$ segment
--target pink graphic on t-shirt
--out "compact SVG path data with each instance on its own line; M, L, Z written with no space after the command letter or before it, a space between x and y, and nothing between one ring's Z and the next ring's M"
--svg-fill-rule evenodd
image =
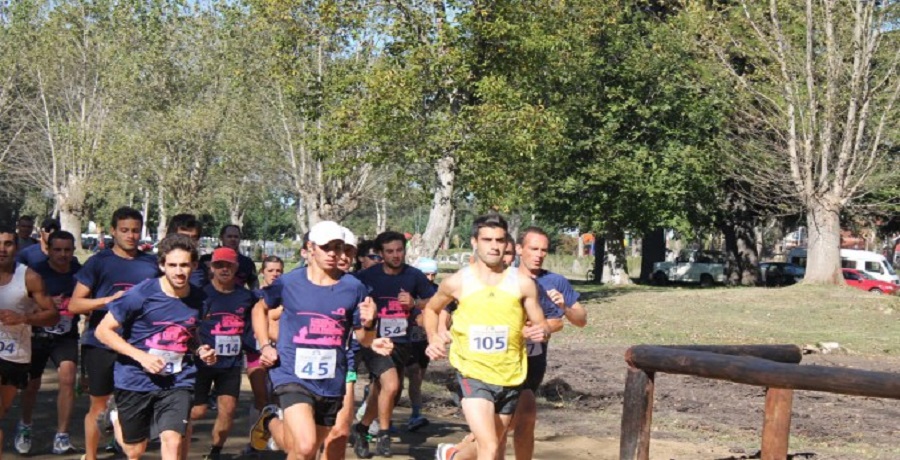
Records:
M69 312L68 307L71 299L68 297L60 295L60 296L55 297L59 299L58 304L58 311L61 316L68 316L73 317L71 316L75 316Z
M127 291L133 287L135 285L132 283L113 283L112 286L113 288L117 288L118 291Z
M409 313L398 299L389 297L383 297L378 299L382 301L382 302L387 301L386 307L380 309L379 316L381 318L400 318L404 319L408 317Z
M212 316L221 316L221 319L211 331L211 335L239 335L243 333L245 324L242 317L229 313L217 313Z
M188 349L187 345L191 335L188 329L180 325L172 323L154 323L154 325L168 325L163 331L155 334L149 339L145 340L145 345L149 348L176 352L185 353Z
M307 325L300 328L296 336L293 337L293 342L297 344L332 346L341 346L344 332L344 326L338 321L325 315L310 313L298 313L298 315L308 317Z

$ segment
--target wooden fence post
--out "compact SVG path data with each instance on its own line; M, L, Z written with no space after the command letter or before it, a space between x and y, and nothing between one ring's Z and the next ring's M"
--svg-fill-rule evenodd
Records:
M786 460L788 451L791 420L793 389L767 388L766 394L761 453L761 460Z
M654 373L630 367L627 376L624 394L623 411L621 427L620 450L620 460L649 460L650 432L652 417L654 393Z

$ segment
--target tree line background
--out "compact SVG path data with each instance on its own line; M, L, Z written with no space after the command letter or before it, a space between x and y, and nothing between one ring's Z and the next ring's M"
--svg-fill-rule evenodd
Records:
M644 265L664 257L664 229L675 229L685 240L703 242L712 234L723 236L735 283L753 283L765 233L806 224L810 235L809 282L837 282L839 229L868 229L887 236L896 230L898 97L897 1L589 0L0 0L0 199L7 223L20 213L59 215L64 228L80 233L90 219L104 224L113 209L126 203L140 209L160 234L171 214L190 211L202 216L212 236L222 223L240 224L251 238L290 238L322 219L334 219L370 236L389 228L418 233L412 255L433 255L442 244L465 240L471 216L492 208L510 216L515 229L537 222L551 229L591 231L619 252L626 234L641 236Z

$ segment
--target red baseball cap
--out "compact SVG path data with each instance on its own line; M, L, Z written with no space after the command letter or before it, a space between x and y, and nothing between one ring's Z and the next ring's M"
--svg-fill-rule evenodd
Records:
M238 256L236 252L232 249L227 247L221 247L214 250L211 261L212 263L221 262L228 262L237 265L238 263Z

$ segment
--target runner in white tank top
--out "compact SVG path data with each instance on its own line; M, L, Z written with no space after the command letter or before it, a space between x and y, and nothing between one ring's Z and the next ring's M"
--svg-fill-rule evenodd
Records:
M58 322L59 314L52 301L44 292L43 281L37 273L23 265L15 263L15 257L17 248L15 231L10 228L0 228L0 422L10 407L18 390L25 387L28 383L31 355L31 326L52 326ZM0 450L3 444L3 434L0 430Z

